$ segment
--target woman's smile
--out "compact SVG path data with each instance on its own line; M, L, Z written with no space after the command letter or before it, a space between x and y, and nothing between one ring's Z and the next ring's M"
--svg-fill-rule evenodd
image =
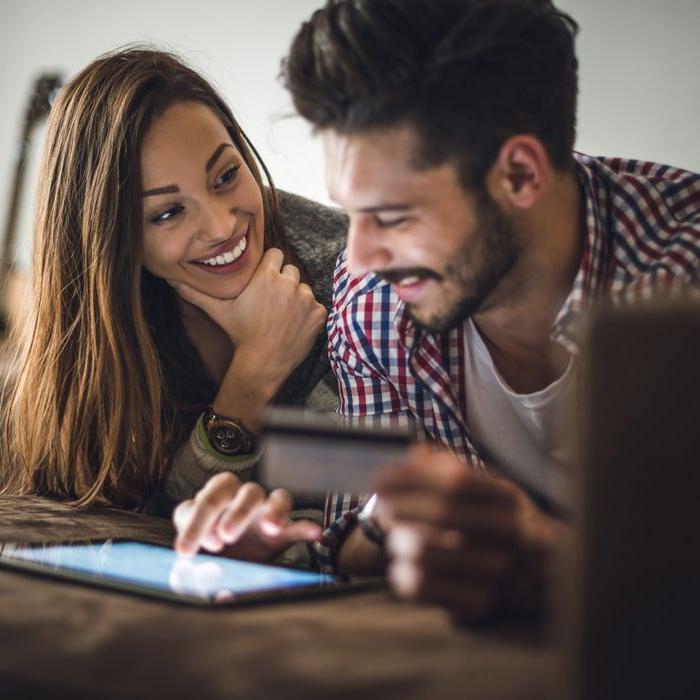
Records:
M237 271L244 266L247 260L246 252L248 248L248 237L250 230L250 222L241 236L232 236L230 240L220 245L205 257L190 261L190 264L207 273L219 275L226 274Z

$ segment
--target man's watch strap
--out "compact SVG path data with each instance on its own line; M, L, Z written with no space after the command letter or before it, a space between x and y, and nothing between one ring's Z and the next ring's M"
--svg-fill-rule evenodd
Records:
M379 525L374 517L374 511L376 507L377 499L376 493L369 500L363 509L359 513L357 517L358 523L365 537L372 542L383 548L386 538L386 533Z

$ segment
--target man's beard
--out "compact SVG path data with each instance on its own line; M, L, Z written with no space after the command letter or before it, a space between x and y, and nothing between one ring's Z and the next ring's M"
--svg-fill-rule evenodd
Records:
M427 318L422 318L413 305L408 303L406 307L408 314L420 328L436 333L448 331L479 310L501 281L514 267L519 258L520 246L513 222L504 213L483 188L477 195L476 206L476 224L474 237L446 267L443 276L438 276L433 272L423 271L423 275L439 279L441 286L449 285L459 290L458 299L435 312Z

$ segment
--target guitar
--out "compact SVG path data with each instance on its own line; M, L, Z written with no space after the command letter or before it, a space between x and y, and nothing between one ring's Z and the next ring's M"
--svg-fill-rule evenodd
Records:
M9 322L13 310L8 303L8 293L12 281L14 262L14 248L17 234L16 227L22 198L27 164L34 128L47 117L54 97L62 83L62 77L57 74L42 74L35 81L25 114L21 140L17 151L14 176L5 225L0 262L0 333L4 333L8 330Z

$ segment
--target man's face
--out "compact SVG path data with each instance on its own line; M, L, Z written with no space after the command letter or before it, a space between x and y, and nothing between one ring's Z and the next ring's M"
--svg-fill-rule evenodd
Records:
M460 184L456 167L452 162L420 171L413 161L416 151L415 133L408 127L396 127L344 136L329 130L322 132L329 194L349 213L348 259L351 275L360 276L373 272L388 280L405 303L409 314L421 326L436 333L447 330L478 310L482 311L492 303L497 289L519 258L520 244L514 225L484 190L467 192Z

